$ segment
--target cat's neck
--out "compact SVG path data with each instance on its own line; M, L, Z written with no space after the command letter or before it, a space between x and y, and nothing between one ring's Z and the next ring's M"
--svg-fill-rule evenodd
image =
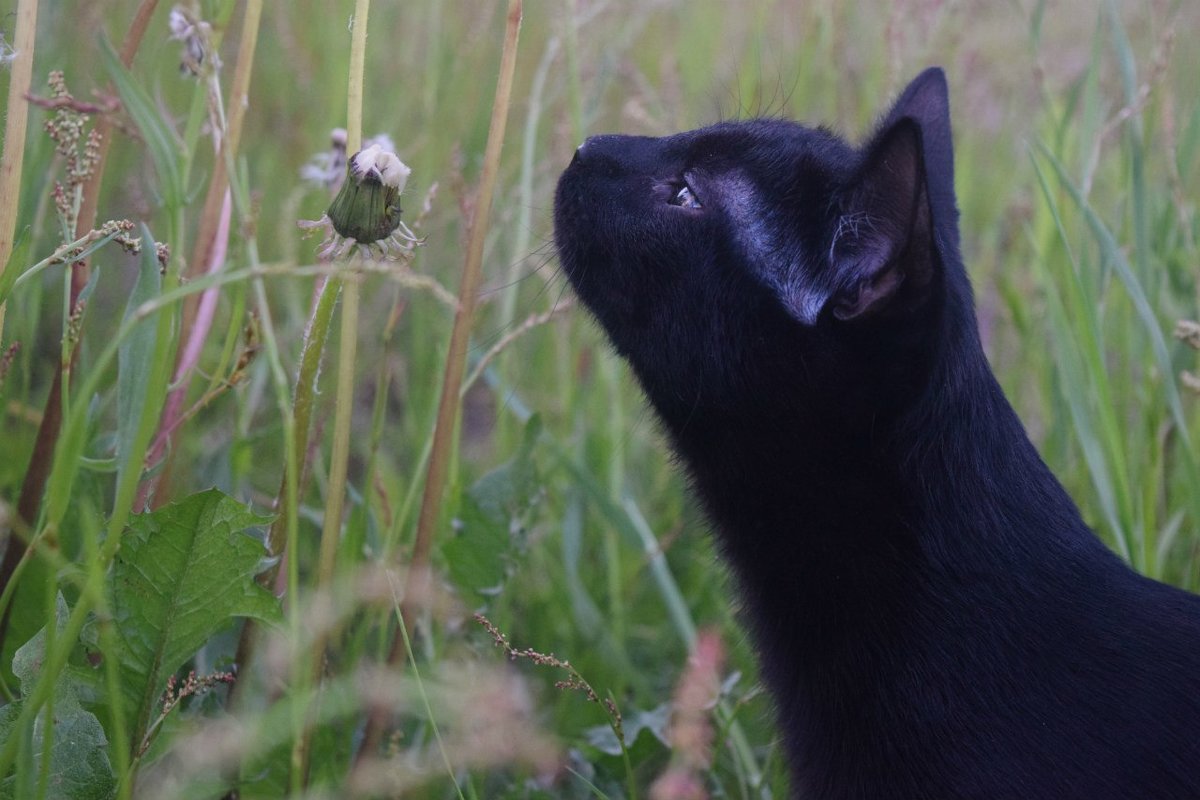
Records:
M1005 676L986 672L996 662L978 656L1018 641L1048 653L1064 627L1047 617L1122 578L1123 568L1084 525L1071 501L1038 456L975 343L974 355L959 353L951 373L934 376L938 392L868 440L838 441L838 435L787 435L795 420L775 420L772 425L711 424L711 437L688 437L692 451L684 453L737 578L762 656L763 677L775 696L796 775L823 785L851 785L870 764L881 781L892 781L899 766L876 733L901 716L912 735L930 741L956 735L929 713L940 704L969 706L980 684L1002 693ZM973 668L947 674L946 663L971 664Z
M796 617L788 625L811 623L812 629L835 637L864 623L875 627L927 598L921 586L951 570L963 573L1004 570L1004 561L1028 552L1053 552L1053 547L1102 547L1081 522L1073 504L1041 460L992 375L977 341L967 339L929 384L938 388L910 409L867 431L840 431L836 423L814 426L811 420L787 419L780 410L764 425L761 418L711 423L709 436L688 438L684 450L701 496L718 525L719 536L759 621L781 606ZM938 587L942 601L955 602Z

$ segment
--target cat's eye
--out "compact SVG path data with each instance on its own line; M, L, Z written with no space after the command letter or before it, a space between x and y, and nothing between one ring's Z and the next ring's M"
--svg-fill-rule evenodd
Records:
M669 205L679 206L685 208L698 209L703 206L695 196L692 190L688 185L684 184L672 197L669 201Z

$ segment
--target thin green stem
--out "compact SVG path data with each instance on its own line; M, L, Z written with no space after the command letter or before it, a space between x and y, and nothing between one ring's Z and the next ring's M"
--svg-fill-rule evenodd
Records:
M360 286L358 279L349 279L345 285L339 353L334 430L331 458L329 486L327 491L316 581L318 591L331 585L336 567L337 548L340 540L349 456L357 343ZM323 629L314 636L311 651L311 683L318 685L320 681L328 635ZM310 725L305 727L297 745L299 752L296 760L302 777L307 775L313 729Z
M329 491L326 503L318 569L318 588L328 586L332 579L335 567L335 558L340 534L348 467L356 359L360 288L359 280L351 279L345 283L335 406L334 434L331 457Z
M288 594L294 597L298 586L298 567L296 557L296 546L298 539L298 512L303 454L307 452L313 408L316 400L319 370L341 282L329 277L322 286L305 332L298 374L291 406L287 404L287 380L276 378L277 392L281 392L280 405L284 412L287 457L275 503L279 512L269 529L267 547L271 554L284 557L258 576L259 583L269 588L273 586L282 568L287 567ZM244 624L236 657L239 669L245 674L253 657L256 624L248 619ZM269 313L264 318L264 339L273 358L272 369L282 374L283 369L278 360L278 349L273 332L268 334ZM260 314L269 308L265 292L260 282L255 282ZM233 688L231 701L239 700L244 681L238 681Z
M54 720L54 699L53 694L46 703L42 727L43 733L41 760L38 779L38 800L45 800L49 786L53 733L55 729ZM43 642L44 652L53 649L57 635L58 621L55 583L51 581L45 581L46 607L50 609L50 615L45 628L46 633Z
M433 434L430 458L409 568L408 588L411 593L400 606L410 628L415 610L412 598L421 596L426 583L434 533L442 508L442 497L453 455L454 435L461 406L460 395L476 302L482 277L481 266L510 104L523 9L522 0L509 0L503 48L475 208L469 224L468 243L464 261L456 314L447 351L441 392ZM369 717L357 757L361 759L377 750L385 720L381 713ZM405 656L401 638L396 636L392 643L388 661L395 665Z
M347 153L353 154L361 150L363 124L362 120L366 45L370 0L356 0L352 29L347 100Z
M336 567L336 555L341 532L349 456L357 343L360 282L352 278L345 286L340 339L333 442L316 581L317 590L330 586ZM347 96L347 149L350 154L361 150L365 59L370 0L356 0L352 27ZM306 785L314 727L308 723L297 737L293 752L292 787ZM323 630L314 637L310 653L310 682L319 686L328 634ZM341 288L342 280L329 281L324 292L335 293Z

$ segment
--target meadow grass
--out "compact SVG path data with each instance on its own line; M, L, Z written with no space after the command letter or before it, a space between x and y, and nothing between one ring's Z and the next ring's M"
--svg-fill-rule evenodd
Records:
M64 172L88 158L82 139L71 162L40 128L55 113L43 103L21 106L21 61L0 71L8 108L28 111L19 169L0 201L15 219L0 285L0 537L6 536L0 669L0 798L295 796L768 798L786 796L786 774L743 624L703 522L629 373L572 298L552 253L550 219L554 181L584 135L613 131L658 134L755 113L787 116L859 137L907 79L934 62L950 76L963 244L989 358L1041 451L1100 535L1141 572L1194 590L1200 587L1200 418L1188 322L1200 316L1198 227L1200 7L1184 2L777 2L527 0L504 131L492 120L508 10L503 3L201 2L183 7L210 24L191 52L167 35L170 6L142 0L41 3L30 93L48 99L47 73L60 70L88 125L104 132L103 166L73 181ZM295 224L322 216L333 194L299 175L340 126L352 141L386 132L412 170L402 207L424 243L398 264L320 261ZM364 51L353 48L347 20L370 5ZM111 219L135 224L103 231L66 256L55 251ZM141 254L126 254L117 239L141 235ZM0 24L11 43L18 14ZM179 365L194 340L195 368Z

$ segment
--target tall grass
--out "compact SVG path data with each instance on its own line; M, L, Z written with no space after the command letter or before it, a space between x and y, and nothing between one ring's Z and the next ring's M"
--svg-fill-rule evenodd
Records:
M0 602L10 615L0 648L0 798L100 796L219 797L233 787L247 796L651 797L655 779L680 763L668 732L673 692L691 649L715 632L729 655L710 719L717 746L695 772L710 797L784 797L786 777L748 643L710 541L629 374L571 300L549 244L553 181L584 135L616 130L654 134L755 113L784 115L859 135L905 80L929 62L946 66L952 90L964 246L989 356L1037 444L1099 534L1143 573L1200 589L1200 402L1180 374L1197 371L1197 352L1171 335L1179 321L1198 319L1197 181L1200 177L1199 8L1184 2L943 3L835 4L527 0L503 148L488 135L506 24L503 4L372 4L366 38L361 134L388 133L413 171L402 205L425 242L409 266L320 264L294 222L319 217L331 195L299 180L300 169L346 121L352 3L201 1L185 8L210 24L197 74L180 73L181 42L168 40L167 5L129 0L100 4L66 0L42 18L34 52L33 93L51 70L61 70L83 116L110 138L94 183L96 217L76 213L77 231L58 219L52 191L67 165L39 127L53 111L24 103L20 71L0 70L9 108L28 111L30 132L3 150L23 154L18 190L0 195L17 244L1 275L0 518L8 563ZM55 250L108 220L132 220L142 254L125 255L111 230L48 262ZM450 293L471 248L481 283L463 281L475 318L452 336L463 302ZM511 664L472 613L481 612L523 658ZM405 567L428 558L434 581L412 580ZM240 639L243 649L233 696L227 686ZM347 303L319 286L344 281Z

